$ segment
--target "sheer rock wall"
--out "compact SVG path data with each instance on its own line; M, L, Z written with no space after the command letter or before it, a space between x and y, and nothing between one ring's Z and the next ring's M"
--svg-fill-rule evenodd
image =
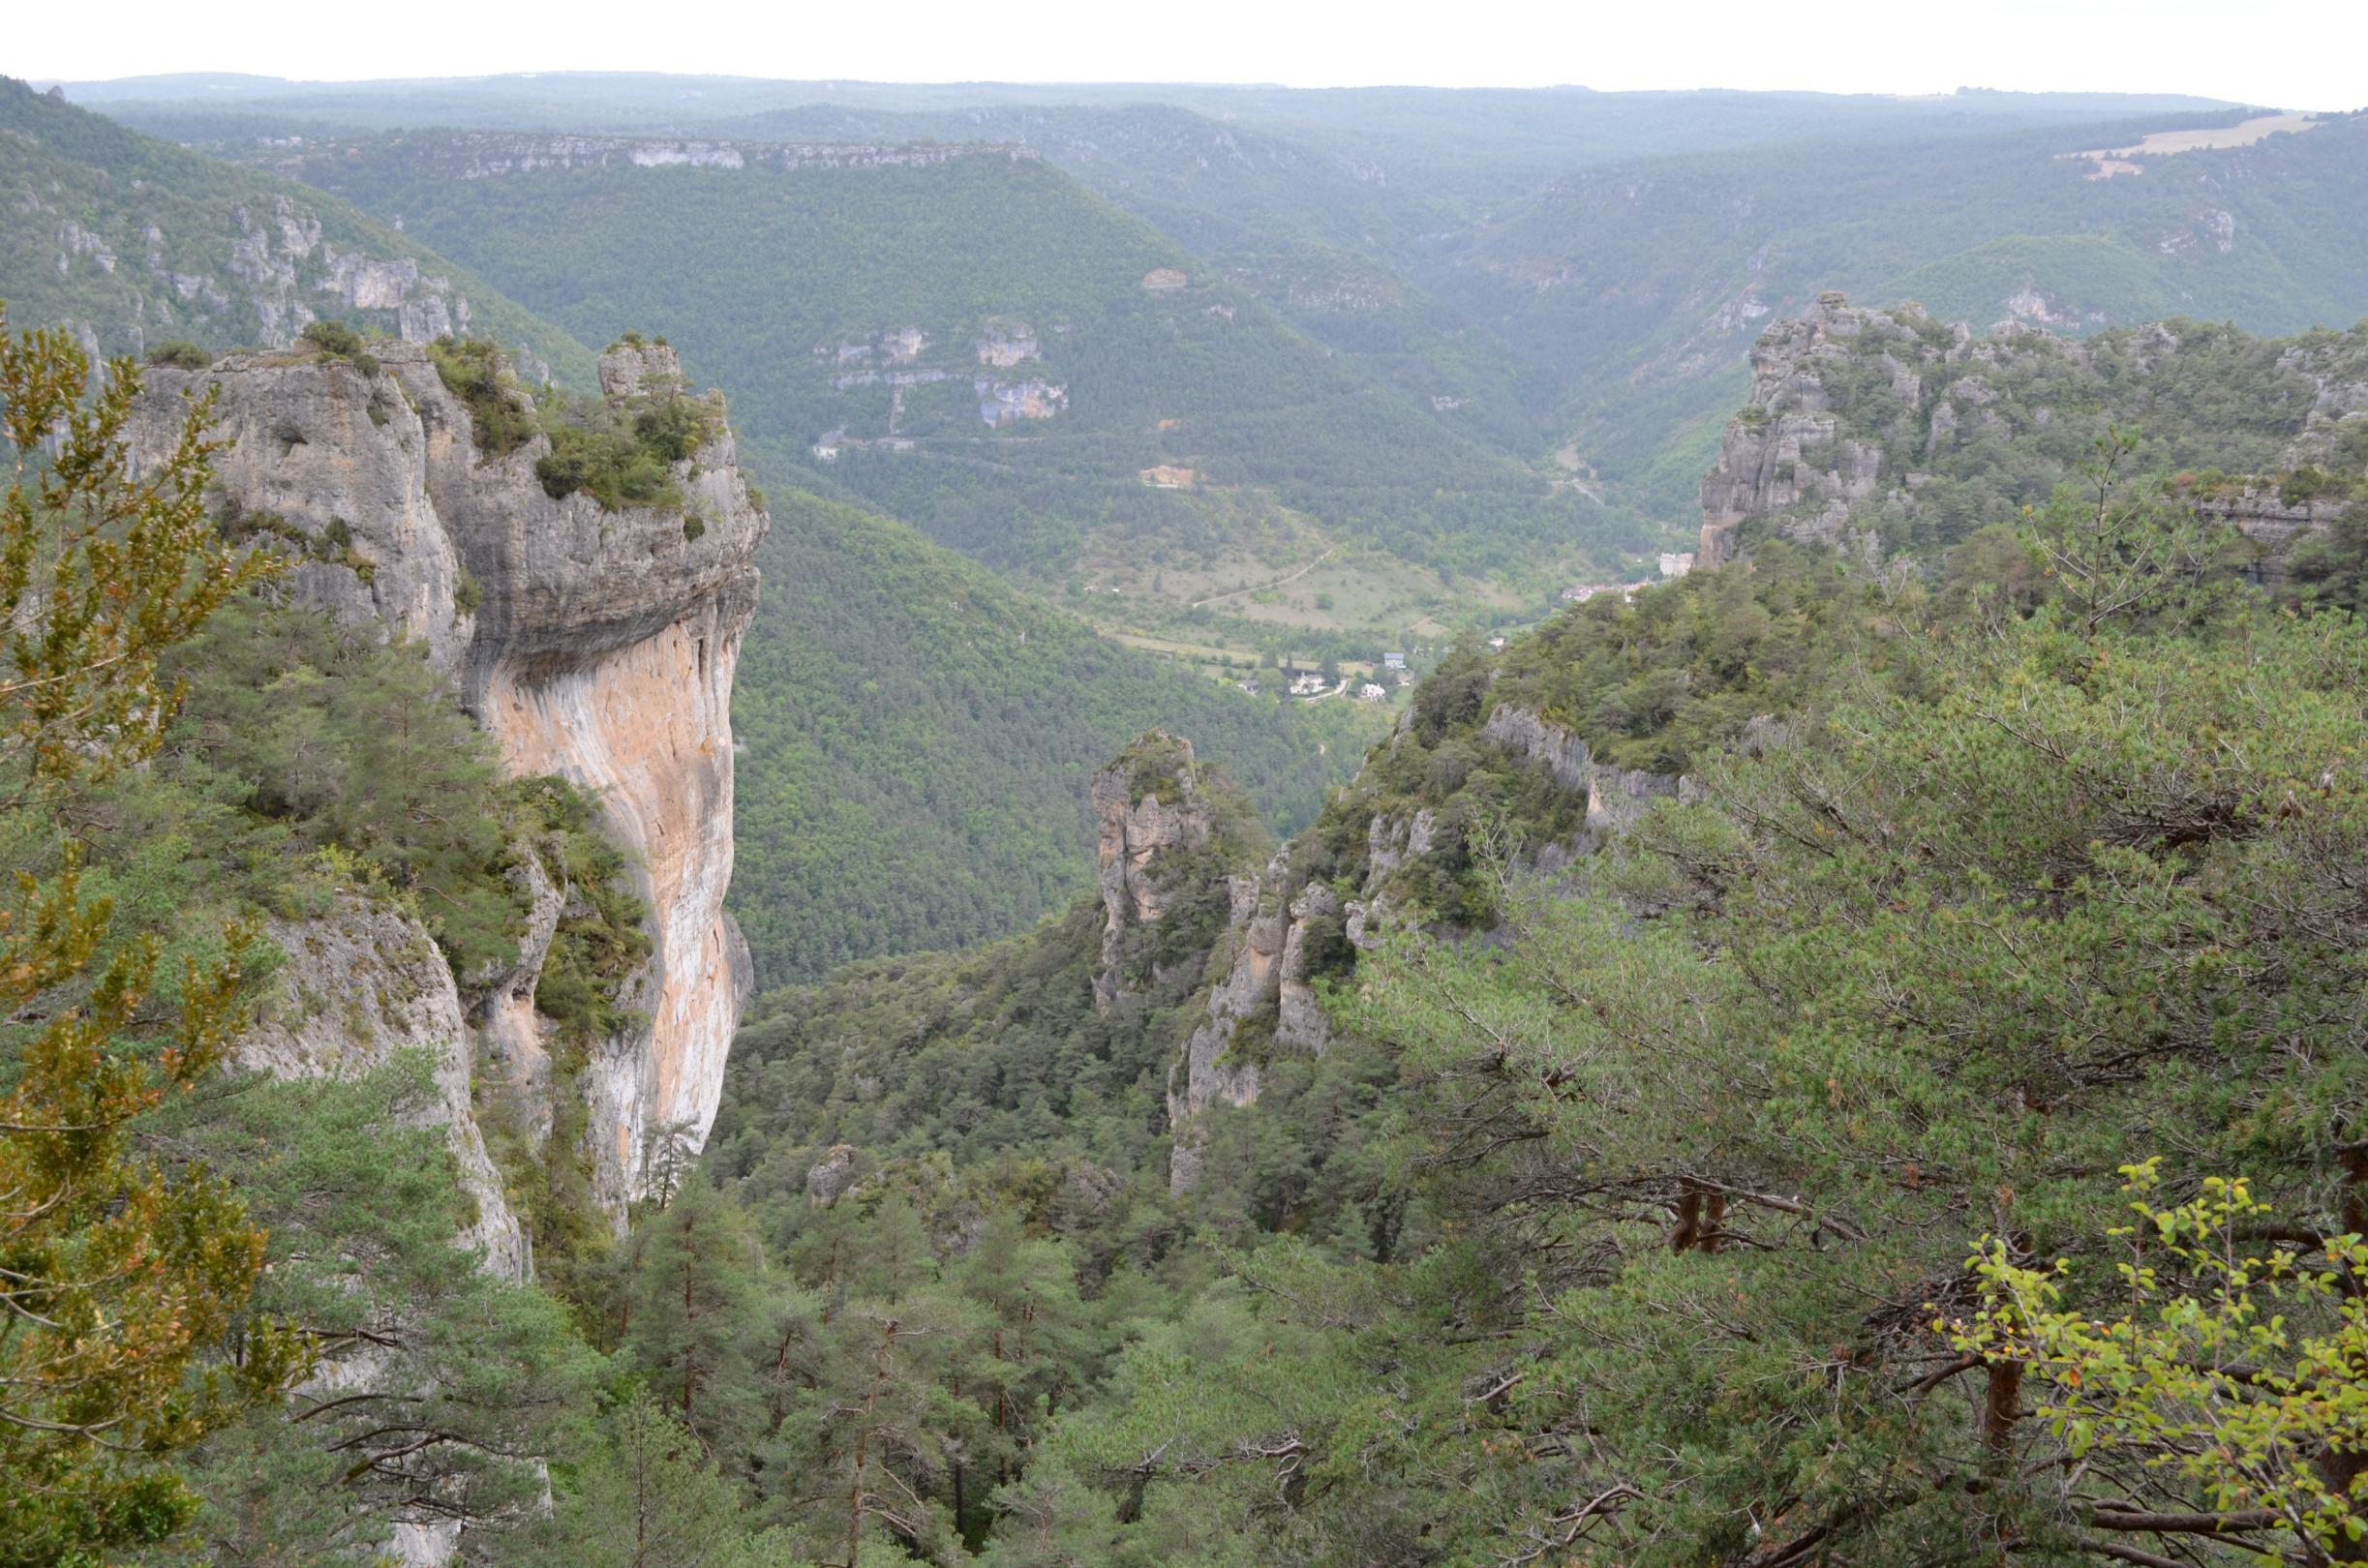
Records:
M729 703L740 640L753 613L758 578L752 556L770 522L751 501L727 429L673 470L683 507L605 510L583 493L554 499L534 475L546 437L493 458L478 450L468 407L447 389L423 349L396 343L376 348L377 371L307 354L234 355L204 372L152 371L134 442L137 456L165 451L179 421L182 392L219 386L217 478L224 501L304 554L290 578L297 594L349 622L375 621L422 646L517 772L562 774L594 794L652 910L653 954L623 999L649 1021L598 1046L586 1081L597 1196L620 1217L655 1137L695 1151L714 1115L726 1052L751 980L745 950L721 903L732 870L733 753ZM520 1088L548 1094L547 1062L531 1009L532 983L557 908L542 890L527 890L535 917L519 968L472 989L470 1023ZM681 369L671 348L636 347L604 355L602 380L617 415L629 419L639 399L681 386Z

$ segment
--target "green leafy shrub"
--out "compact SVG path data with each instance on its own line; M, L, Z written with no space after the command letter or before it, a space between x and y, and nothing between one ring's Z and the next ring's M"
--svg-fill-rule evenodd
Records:
M187 340L176 339L162 343L150 348L147 354L147 363L153 366L185 370L204 370L211 362L211 356L199 346Z
M675 508L683 501L662 460L622 432L561 424L550 431L551 452L536 462L536 475L547 494L557 500L579 491L592 497L605 511L634 506Z
M715 437L717 424L711 406L700 400L679 396L638 414L632 427L636 445L670 465L687 460Z
M2280 486L2280 499L2288 506L2301 505L2317 499L2338 498L2348 495L2353 488L2353 482L2315 465L2306 464L2286 474Z
M520 781L514 786L523 803L538 816L544 828L543 849L548 868L563 879L569 897L537 983L536 1008L561 1025L562 1038L581 1045L632 1025L638 1017L618 1003L623 981L648 954L647 911L630 881L624 857L596 829L593 799L562 778L547 775Z
M427 352L444 385L468 408L479 453L486 458L506 456L540 433L531 407L510 374L498 346L488 340L457 338L446 334L429 346Z
M348 362L366 375L376 375L379 368L379 360L367 352L362 336L341 320L323 319L309 323L300 334L298 341L323 356Z
M608 406L594 402L580 403L549 426L552 451L537 463L536 473L547 494L558 499L579 492L592 496L606 511L634 506L680 510L685 501L670 471L714 439L720 429L720 406L714 402L677 395L657 400L636 411L627 427ZM686 521L685 537L695 540L705 529Z

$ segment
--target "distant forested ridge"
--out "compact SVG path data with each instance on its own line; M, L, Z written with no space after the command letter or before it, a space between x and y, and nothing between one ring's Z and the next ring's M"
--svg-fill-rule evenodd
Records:
M1614 509L1660 526L1680 521L1756 330L1835 287L1877 304L1918 299L1947 319L2031 320L2075 333L2177 315L2229 319L2258 333L2349 324L2368 312L2361 263L2359 117L2322 115L2307 132L2121 160L2109 178L2085 153L2140 146L2150 133L2229 128L2270 112L2169 96L1962 92L1926 101L1800 94L1534 92L865 85L640 78L251 88L228 95L237 109L285 136L357 125L531 127L813 141L957 141L1026 145L1379 381L1413 394L1445 427L1530 462L1568 443ZM224 93L197 98L164 82L105 87L111 110L200 139L230 132Z
M1204 512L1195 492L1147 489L1139 473L1158 465L1193 468L1199 488L1251 487L1342 533L1446 569L1498 571L1605 533L1601 509L1440 414L1431 390L1399 384L1312 340L1249 292L1040 159L989 146L967 150L419 133L321 142L266 159L459 256L575 330L597 338L619 320L662 321L694 375L722 384L752 439L954 547L1012 572L1058 576L1073 566L1087 536L1110 522L1191 539Z

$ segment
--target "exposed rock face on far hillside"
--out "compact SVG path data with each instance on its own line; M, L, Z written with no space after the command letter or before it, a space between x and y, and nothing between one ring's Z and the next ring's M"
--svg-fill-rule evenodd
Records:
M1838 294L1827 294L1806 317L1781 322L1765 332L1749 354L1754 379L1746 408L1723 432L1716 466L1701 486L1703 522L1695 555L1697 568L1716 566L1733 558L1733 534L1746 519L1795 513L1787 530L1837 540L1851 505L1873 496L1883 475L1883 450L1875 443L1842 436L1819 364L1848 354L1852 344L1870 329L1926 324L1921 313L1895 317L1849 307ZM1898 331L1906 360L1889 359L1895 393L1907 407L1918 405L1924 385L1913 366L1930 346L1913 330ZM1951 347L1962 350L1971 334L1959 326L1950 333Z
M306 355L236 355L202 373L152 371L135 452L160 450L171 437L183 389L220 385L218 478L225 501L258 525L304 546L296 590L347 620L374 619L423 645L519 774L561 773L594 793L653 911L653 954L624 1000L649 1022L598 1047L586 1076L598 1196L617 1214L636 1187L650 1138L664 1134L694 1150L710 1126L750 971L721 901L732 871L733 752L728 705L739 644L756 602L754 551L768 525L738 471L731 435L723 428L673 474L683 507L604 510L586 494L552 498L534 474L546 438L492 458L477 448L470 414L420 348L386 345L376 373ZM540 1069L527 971L471 999L494 1053L530 1087ZM644 347L610 355L601 378L622 417L655 388L680 386L681 369L670 348Z

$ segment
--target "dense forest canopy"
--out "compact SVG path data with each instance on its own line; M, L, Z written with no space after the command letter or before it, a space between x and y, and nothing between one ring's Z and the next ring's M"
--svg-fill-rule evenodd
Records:
M1437 694L1292 859L1346 894L1370 887L1370 822L1428 799L1487 895L1457 904L1459 882L1395 885L1494 933L1484 944L1401 918L1330 986L1335 1043L1320 1057L1282 1055L1255 1105L1219 1114L1203 1183L1172 1191L1147 1130L1191 1010L1094 1008L1095 905L971 958L874 963L775 1000L747 1031L712 1165L800 1283L888 1321L943 1322L1003 1223L1044 1235L1046 1333L1082 1310L1121 1349L1081 1342L1053 1375L1100 1378L1058 1394L987 1527L959 1422L1011 1432L995 1392L933 1344L895 1359L896 1379L935 1379L951 1424L890 1445L902 1507L886 1531L926 1559L985 1531L989 1561L1494 1561L1538 1552L1580 1562L1998 1560L2247 1560L2248 1552L2340 1562L2358 1507L2356 1223L2353 907L2362 652L2350 612L2244 587L2243 545L2132 489L2102 528L2072 489L2017 536L2034 569L2019 588L1893 579L1788 546L1706 580L1688 613L1790 640L1799 671L1673 741L1694 784L1594 859L1546 876L1488 849L1571 829L1570 809L1481 734L1527 688L1440 672ZM1636 645L1665 588L1622 614L1572 612L1552 645L1516 644L1520 676ZM1729 656L1716 637L1652 644L1664 668L1707 676ZM1733 750L1746 711L1784 719Z
M733 717L742 745L734 908L753 949L762 984L811 979L855 957L970 946L1027 926L1084 884L1094 842L1086 784L1093 770L1138 732L1162 725L1187 734L1245 785L1266 819L1288 832L1313 820L1328 789L1352 772L1370 724L1345 701L1304 705L1269 692L1256 698L1117 645L904 528L848 507L790 492L773 498L774 531L759 557L768 578L741 668Z

